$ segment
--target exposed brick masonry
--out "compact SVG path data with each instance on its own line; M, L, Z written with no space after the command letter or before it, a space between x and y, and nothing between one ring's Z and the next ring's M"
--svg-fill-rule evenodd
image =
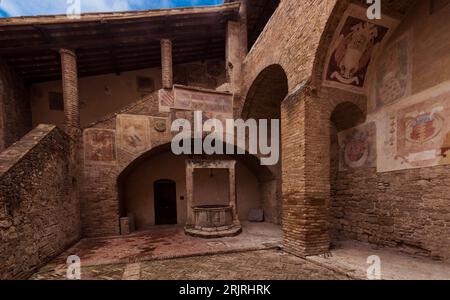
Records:
M72 173L68 159L70 155L70 139L62 131L51 125L39 125L17 143L0 154L0 239L0 279L23 278L27 276L38 267L60 253L80 238L80 226L79 203L73 188Z
M162 82L163 88L170 89L172 88L173 84L173 72L172 51L172 43L170 40L166 39L162 39L161 42L161 52L162 74Z
M25 85L4 63L0 61L0 151L8 147L27 133L31 128L31 114L30 105L27 96L27 89Z
M65 127L66 130L71 136L73 131L78 129L80 125L79 98L78 83L77 64L75 52L65 49L60 50L61 57L62 75L62 79L64 99Z

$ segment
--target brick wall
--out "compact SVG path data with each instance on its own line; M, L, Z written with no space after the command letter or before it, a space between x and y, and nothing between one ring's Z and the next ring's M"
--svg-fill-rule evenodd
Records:
M443 259L450 259L450 206L450 189L449 166L441 166L437 167L384 173L377 173L375 168L341 172L332 186L331 218L333 239L351 239L398 248L409 253Z
M81 205L82 231L84 236L96 236L115 235L120 234L119 226L120 206L118 185L117 180L123 170L134 160L139 157L141 153L132 154L118 149L116 161L110 164L98 164L86 161L82 162L83 170L80 199ZM159 113L158 98L158 93L156 92L143 99L129 105L117 112L113 114L108 115L94 123L90 124L86 129L99 129L116 130L116 118L118 114L123 114L153 116L164 118L169 118L169 113ZM152 148L171 141L167 136L164 140L152 139ZM82 147L80 157L84 157L84 149Z
M23 82L3 63L0 60L0 151L8 147L27 133L31 128L31 112L28 97L27 89Z
M73 187L74 183L71 169L68 159L70 155L70 142L67 136L61 130L49 125L39 125L18 142L0 154L0 261L0 279L24 278L38 267L63 251L80 238L80 226L79 203Z

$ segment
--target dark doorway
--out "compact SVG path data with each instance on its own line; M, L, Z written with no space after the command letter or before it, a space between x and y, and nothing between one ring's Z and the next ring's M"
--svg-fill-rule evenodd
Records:
M171 180L159 180L154 183L154 195L155 217L155 225L177 224L176 187L176 183Z

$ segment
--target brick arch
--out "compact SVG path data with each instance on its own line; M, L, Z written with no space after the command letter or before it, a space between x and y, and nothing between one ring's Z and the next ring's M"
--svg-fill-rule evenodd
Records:
M335 3L339 0L317 1L308 1L282 0L278 7L244 61L242 83L241 88L239 93L241 98L246 96L252 84L260 73L266 68L271 65L276 64L280 65L285 71L288 81L288 91L293 92L297 86L311 77L316 50L319 45L320 40L328 19L332 13ZM240 101L235 103L236 107L236 111L241 112L244 104L240 98Z
M112 190L116 193L116 199L118 206L119 217L121 216L125 216L124 211L124 204L125 204L123 192L123 185L126 179L141 163L150 158L165 153L170 152L171 142L168 142L151 148L146 151L142 152L126 165L115 171L115 185ZM255 176L260 182L269 182L275 180L278 175L276 167L272 166L265 166L261 165L260 158L256 155L249 154L247 150L244 155L223 155L241 161ZM195 142L192 139L192 144ZM238 148L235 145L235 150Z
M281 65L277 64L271 64L263 69L254 80L247 93L242 111L242 117L245 119L249 118L260 119L272 119L279 118L281 113L281 103L288 93L288 79L286 73Z

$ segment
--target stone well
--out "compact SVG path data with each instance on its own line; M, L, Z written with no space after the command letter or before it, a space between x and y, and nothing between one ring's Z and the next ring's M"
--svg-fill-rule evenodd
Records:
M189 235L206 238L216 238L234 236L242 232L242 228L237 216L236 210L235 171L235 161L220 161L188 160L186 163L186 178L188 219L185 228L185 233ZM228 169L229 173L230 197L228 205L208 205L194 206L193 172L197 168L215 168Z

